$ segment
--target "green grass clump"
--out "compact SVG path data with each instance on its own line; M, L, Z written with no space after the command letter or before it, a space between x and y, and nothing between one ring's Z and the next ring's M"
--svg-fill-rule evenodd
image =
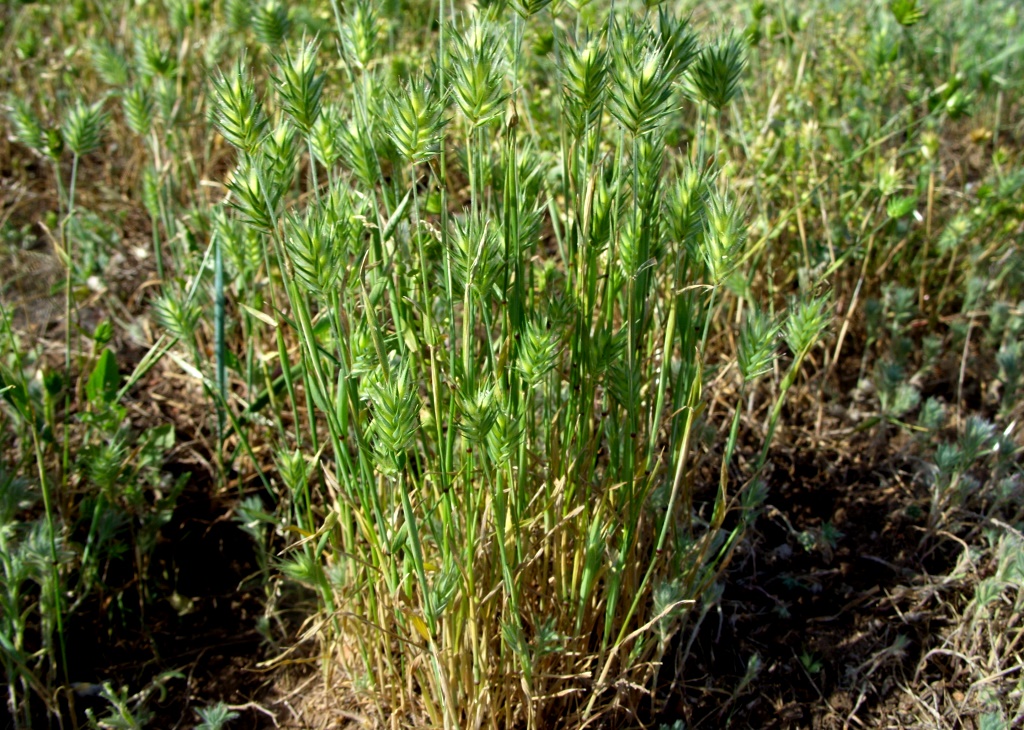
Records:
M947 435L940 447L919 444L927 464L926 535L933 536L990 483L1006 492L988 508L1005 518L1019 467L1008 427L1019 414L1022 280L1017 266L1024 180L1017 161L1020 43L980 53L989 38L977 29L946 30L914 1L851 11L822 1L803 11L760 1L711 23L684 7L541 2L393 7L383 3L167 2L164 10L99 1L46 12L32 6L2 11L5 29L32 27L53 43L81 36L62 56L24 42L6 119L20 154L52 168L54 223L45 230L65 269L62 363L17 331L13 309L0 302L0 442L12 448L0 463L0 552L4 608L0 639L12 718L28 727L40 711L74 713L64 624L103 583L106 567L132 562L144 614L154 546L186 483L159 476L177 440L172 424L137 426L125 406L157 366L184 373L200 415L194 428L216 492L236 497L235 520L252 537L267 611L259 627L274 651L293 640L269 619L298 603L309 615L325 684L383 726L393 717L436 728L625 725L661 711L679 633L703 619L721 597L721 575L768 497L772 449L797 391L822 400L844 363L876 398L862 431ZM115 165L145 221L141 258L154 263L143 312L85 325L85 300L110 252L97 253L102 165ZM980 127L985 169L957 185L940 144L967 120ZM973 372L994 373L999 405L988 419L964 413L963 386ZM941 401L922 387L950 357L959 357L959 392ZM145 713L143 698L104 685L103 696L121 718ZM119 365L112 321L147 354ZM196 711L206 727L227 724L235 711L222 703ZM25 82L34 62L53 70L34 95ZM1015 27L1010 3L985 16ZM995 356L969 365L980 337Z

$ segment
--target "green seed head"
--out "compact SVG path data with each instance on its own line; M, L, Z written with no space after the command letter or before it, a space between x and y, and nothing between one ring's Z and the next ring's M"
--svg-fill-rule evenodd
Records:
M263 111L262 103L256 93L254 84L244 70L244 58L239 61L234 73L228 75L220 74L213 82L213 116L218 128L227 141L244 153L253 153L268 123Z
M104 40L94 40L89 45L90 57L93 67L104 83L116 89L127 85L129 78L129 65L123 55L115 49L112 44Z
M177 61L170 51L162 46L159 39L153 30L141 30L135 35L134 48L136 67L139 73L145 78L162 77L170 77L174 75L177 69Z
M383 115L382 124L401 155L408 161L415 164L425 161L437 155L440 150L443 128L446 122L441 102L432 91L431 86L420 76L408 84L403 92L389 94Z
M200 308L194 303L188 304L182 301L177 295L165 294L155 300L152 305L154 316L159 324L163 327L173 336L180 339L188 340L194 336L194 331L200 316Z
M688 163L684 168L675 184L668 193L666 201L666 218L670 234L675 241L683 245L687 250L696 251L698 241L705 228L707 206L710 200L711 188L707 173L701 170L695 165Z
M274 184L283 190L288 190L291 186L295 175L299 154L296 131L292 125L286 121L280 124L264 139L261 149L263 155L269 164L269 171L273 177Z
M685 23L676 23L664 14L662 24L657 31L632 18L615 25L612 36L612 78L610 98L610 110L623 127L633 135L638 136L651 131L669 111L673 83L692 58L695 43Z
M413 443L418 426L419 399L409 378L407 367L393 373L390 379L385 377L382 369L378 367L364 381L365 394L370 403L373 419L370 428L375 464L380 471L389 476L396 476L403 471L406 461L406 453Z
M498 52L503 46L494 27L480 16L474 16L470 26L460 31L453 29L452 35L453 41L450 53L451 63L450 74L452 95L472 128L483 125L501 115L507 95L503 89L504 67Z
M46 154L46 141L43 127L29 105L19 98L12 96L9 101L8 117L14 132L15 138L23 145L41 154Z
M737 363L744 382L749 382L771 370L775 359L775 344L779 328L768 315L755 308L747 316L741 331L737 357Z
M274 183L267 159L261 156L256 157L245 155L239 162L227 183L228 187L234 195L231 203L242 215L244 220L262 231L270 231L273 227L274 216L284 191Z
M601 49L598 39L589 40L582 48L567 43L560 46L563 63L563 114L574 137L578 139L597 122L602 112L606 89L607 71L607 54Z
M296 277L309 292L316 295L323 295L335 286L342 261L340 247L331 227L325 224L324 218L311 212L301 219L293 215L288 216L286 224L286 248L291 259Z
M256 37L259 42L272 49L280 47L285 41L291 28L291 20L286 6L277 0L266 0L255 7L252 18L252 24Z
M731 34L703 49L690 69L689 78L691 89L696 92L697 98L708 104L717 111L721 111L739 93L739 82L746 65L743 38L735 34Z
M101 107L101 102L89 106L80 100L66 114L61 127L61 135L67 148L71 150L73 154L80 156L87 154L99 148L107 118Z
M826 330L830 320L828 312L828 301L825 295L821 297L802 299L791 308L784 330L784 338L792 353L797 357L801 357L808 352Z
M284 57L274 56L278 67L277 73L273 77L283 102L284 110L291 116L299 130L308 135L320 113L322 92L326 76L317 73L317 59L318 45L312 42L304 43L297 52L287 51Z
M243 32L250 26L252 17L252 3L248 0L225 0L222 8L224 20L230 30L237 33Z
M342 132L344 122L339 105L329 103L322 108L309 133L313 153L319 163L329 170L342 158L342 150L339 138Z
M557 339L555 334L536 320L531 320L528 324L521 340L517 365L520 374L531 388L537 388L554 368L558 358Z
M743 216L729 198L714 191L711 195L707 215L707 228L701 247L701 251L707 270L709 282L717 286L730 274L735 264L735 257L740 251L746 239L745 227Z
M494 390L493 386L477 386L474 392L466 392L467 388L464 381L457 394L456 399L459 420L458 425L460 431L473 443L483 443L490 432L498 416L498 411L495 405Z
M342 27L342 41L344 49L347 55L358 68L364 69L368 67L376 52L381 29L378 11L375 4L370 0L357 0L349 6L349 11Z
M141 137L147 136L151 130L154 119L154 99L144 86L138 85L129 88L122 98L122 104L126 122L131 130Z

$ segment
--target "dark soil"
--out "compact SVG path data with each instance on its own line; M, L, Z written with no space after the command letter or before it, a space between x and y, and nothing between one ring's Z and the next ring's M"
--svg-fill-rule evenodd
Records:
M254 666L262 658L261 639L255 624L261 613L263 596L252 576L257 570L251 541L230 518L231 501L211 496L211 486L195 478L182 494L172 517L162 531L149 568L148 597L142 610L137 581L117 585L118 571L108 577L109 591L82 607L67 626L69 674L78 691L74 700L76 715L83 720L86 707L102 717L110 706L97 695L103 682L135 692L165 674L166 696L153 695L147 706L155 713L147 727L164 728L192 727L197 720L190 710L221 701L237 706L258 698L267 679ZM259 715L244 711L231 727L259 727ZM122 578L134 575L132 564L124 566Z
M924 513L911 488L911 466L896 456L874 465L857 454L863 450L847 445L840 449L820 448L773 455L772 492L758 524L722 579L724 590L719 610L710 611L701 624L684 668L677 701L668 708L665 717L685 718L686 727L819 728L873 727L899 703L895 678L914 668L935 627L929 613L908 610L915 599L913 586L925 587L927 576L947 573L955 560L955 552L944 545L934 549L922 544ZM745 687L742 681L755 654L760 659L760 670Z

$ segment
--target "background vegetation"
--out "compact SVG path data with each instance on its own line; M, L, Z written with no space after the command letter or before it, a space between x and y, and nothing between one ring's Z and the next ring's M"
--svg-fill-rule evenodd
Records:
M10 726L320 726L331 721L385 727L879 726L1012 728L1023 723L1024 500L1019 429L1024 332L1021 18L1013 0L662 4L521 0L481 3L78 0L10 3L0 9L7 88L0 155L0 641Z

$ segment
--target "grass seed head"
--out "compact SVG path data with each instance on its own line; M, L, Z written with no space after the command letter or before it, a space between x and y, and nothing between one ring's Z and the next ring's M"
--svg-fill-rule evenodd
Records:
M735 257L741 250L746 238L745 225L743 216L729 197L714 191L710 196L707 217L707 229L700 248L708 274L709 281L716 286L724 281L732 271L736 263Z
M323 106L309 133L310 142L314 155L319 163L329 170L342 158L342 150L338 138L341 133L344 123L340 107L336 104L328 104Z
M318 45L314 42L305 42L294 54L289 48L283 57L275 56L278 69L273 77L283 103L284 110L291 116L297 127L302 133L308 135L320 113L325 74L317 74L317 61Z
M383 114L382 124L401 155L409 162L416 164L430 159L439 153L446 119L443 114L443 106L430 84L421 76L408 83L403 91L389 94Z
M41 123L30 106L18 97L12 96L9 101L8 119L13 129L16 140L26 147L35 151L40 154L46 154L46 137Z
M183 302L179 296L171 294L165 294L155 299L152 305L154 315L159 324L173 336L180 339L188 341L194 336L194 330L199 320L201 312L197 304Z
M331 227L326 225L322 217L313 213L307 213L304 219L289 213L287 218L285 239L286 247L293 264L295 275L307 290L316 295L325 295L334 285L337 280L341 263L340 249Z
M746 65L743 38L735 34L730 34L705 47L700 53L690 69L689 79L699 99L720 112L739 93L739 83Z
M794 356L801 357L814 345L826 330L831 320L829 313L828 300L826 296L803 298L790 308L789 316L784 328L784 337L787 344Z
M271 133L264 138L261 151L269 164L269 171L273 177L274 184L282 190L290 189L294 180L299 156L298 142L295 127L286 120L275 127Z
M392 477L397 476L404 468L406 461L406 453L414 440L418 426L419 400L410 380L407 367L403 367L387 379L382 368L376 368L364 382L365 393L370 403L373 416L371 427L373 450L376 465L381 472Z
M244 155L239 161L227 184L233 195L232 205L242 214L243 218L258 229L267 232L273 229L273 223L278 206L284 191L275 184L270 173L268 161L261 155L254 156Z
M766 373L771 371L775 358L775 343L780 327L766 314L757 308L749 312L741 330L737 358L737 363L744 382L749 382Z
M466 29L453 29L451 36L453 40L450 52L450 87L452 95L472 128L478 127L500 116L507 96L503 88L504 76L504 63L498 52L504 46L497 34L495 27L481 16L477 14Z
M287 7L277 0L265 0L256 6L253 12L252 25L255 34L258 41L270 49L279 48L285 41L291 28L291 20Z
M224 0L222 7L222 13L224 21L230 31L237 33L241 33L248 29L251 23L253 8L253 3L249 0Z
M130 68L126 59L110 42L102 39L95 39L89 43L90 59L94 69L104 83L116 89L122 88L128 84Z
M359 69L366 69L375 55L381 31L381 24L377 7L371 0L356 0L350 4L348 12L342 27L342 44L347 55Z
M107 119L100 102L89 105L80 100L65 115L61 128L61 134L65 145L75 155L82 156L94 151L99 148Z
M130 87L122 97L122 106L126 122L131 130L142 138L148 136L154 120L155 106L153 98L147 89L140 84Z
M538 388L546 377L555 367L558 357L557 339L555 333L542 325L538 319L532 319L527 324L520 346L517 367L520 374L531 388Z
M244 153L250 154L255 151L267 124L262 103L256 92L254 83L245 70L244 57L238 63L234 71L228 75L220 74L215 78L212 91L213 101L213 118L220 132L231 144Z
M144 78L149 79L156 77L173 77L177 69L177 61L170 51L161 45L159 38L152 29L144 29L137 32L134 38L134 50L136 69Z
M563 107L563 116L572 135L578 140L597 122L602 112L606 92L607 72L607 54L601 47L599 40L595 38L588 41L580 47L569 43L560 44L562 60L563 82L562 91Z

